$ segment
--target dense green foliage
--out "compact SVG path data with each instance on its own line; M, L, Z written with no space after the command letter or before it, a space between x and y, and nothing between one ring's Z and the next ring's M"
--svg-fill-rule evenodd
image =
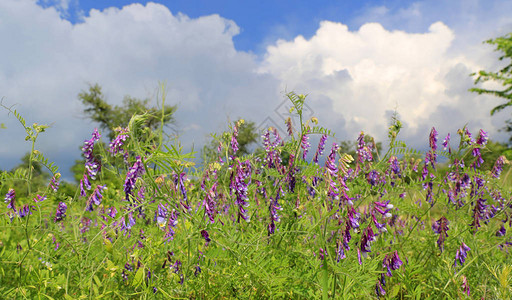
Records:
M290 93L289 97L301 122L293 135L281 137L271 128L263 135L263 151L240 156L236 137L243 123L236 122L226 138L220 139L220 157L199 169L194 168L192 154L184 153L179 144L171 145L163 142L161 127L151 131L157 138L150 140L142 138L149 114L133 115L125 130L104 141L96 131L83 147L85 163L81 185L73 195L54 189L59 171L34 148L43 127L27 127L22 117L15 113L33 143L27 170L0 173L0 190L8 202L0 208L0 295L4 298L92 298L96 299L171 298L260 298L321 298L364 299L371 298L460 299L469 298L506 299L511 297L512 261L508 253L511 245L511 191L499 178L500 163L507 163L503 156L489 168L480 161L489 145L484 131L472 135L466 128L459 130L459 147L447 146L447 150L438 149L437 132L433 129L429 139L430 151L422 153L409 148L399 139L400 123L396 119L390 128L389 150L374 158L373 143L367 143L363 132L357 141L355 155L349 155L336 145L326 145L322 161L303 154L316 148L308 146L308 137L314 133L328 139L329 130L315 125L317 120L302 120L303 96ZM36 161L56 176L49 185L33 185L33 165ZM442 167L436 162L438 156L445 156L450 162ZM17 187L20 182L26 185L26 191ZM15 197L9 190L16 186Z

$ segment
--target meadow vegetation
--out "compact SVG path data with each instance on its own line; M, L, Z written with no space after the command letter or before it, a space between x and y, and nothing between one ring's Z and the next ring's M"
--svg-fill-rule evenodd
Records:
M512 295L512 260L509 254L512 244L512 196L506 146L489 141L485 129L463 127L445 137L439 137L436 127L425 133L426 152L411 149L400 138L401 122L395 117L391 122L384 148L361 132L356 141L337 145L330 130L319 126L317 118L303 119L302 110L307 97L293 93L286 94L299 120L297 129L287 120L287 133L279 133L274 127L263 131L259 151L240 150L240 135L248 123L243 120L235 121L228 132L217 135L207 147L204 163L199 167L194 164L195 153L185 153L178 140L170 141L164 135L163 125L172 120L173 107L165 106L165 94L159 110L130 110L131 118L122 124L105 124L104 132L94 129L82 146L83 159L77 185L61 181L59 170L37 148L37 138L48 126L38 124L28 125L19 112L6 107L25 129L31 146L22 166L0 173L0 192L6 202L0 207L0 292L1 298L78 299L85 298L104 299L207 299L226 298L261 299L276 298L299 299L333 298L342 299L510 299ZM310 137L319 135L320 144L310 145Z

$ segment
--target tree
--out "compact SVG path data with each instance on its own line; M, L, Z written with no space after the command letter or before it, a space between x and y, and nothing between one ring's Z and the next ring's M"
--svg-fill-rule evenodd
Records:
M114 138L117 133L113 130L118 127L126 127L134 114L148 114L145 126L151 131L155 130L161 126L167 124L171 124L175 122L174 115L178 107L174 106L164 105L162 114L162 108L154 107L149 107L150 99L139 99L127 96L123 100L123 105L119 106L112 106L105 100L100 87L97 83L89 86L89 90L80 92L78 96L79 100L86 106L84 112L87 118L99 123L100 128L107 131L110 139Z
M472 73L471 76L477 76L474 82L476 84L489 81L499 83L504 88L499 90L495 90L476 87L470 89L471 92L475 92L479 94L488 94L505 99L505 103L499 105L493 108L490 112L491 116L500 111L512 105L512 33L507 34L507 35L486 41L484 42L496 46L495 51L499 51L503 53L499 58L500 61L507 61L507 65L496 72L481 70L477 73ZM508 132L512 132L512 120L506 120L507 124L504 129ZM509 141L509 144L512 144L512 136Z

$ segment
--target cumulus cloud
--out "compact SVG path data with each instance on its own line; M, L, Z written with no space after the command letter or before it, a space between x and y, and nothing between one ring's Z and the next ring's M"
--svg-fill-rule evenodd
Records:
M332 116L333 112L344 121L343 135L356 135L361 129L381 140L385 139L391 113L396 110L406 127L404 131L406 139L411 141L415 147L425 143L425 138L431 126L435 126L442 131L455 131L469 122L472 126L497 132L489 117L489 111L495 102L481 101L467 91L473 85L469 74L482 68L474 57L453 53L455 34L448 26L441 22L436 22L430 25L426 33L409 33L399 30L388 30L378 23L366 23L355 31L350 31L346 25L337 22L323 21L314 36L307 40L300 35L291 41L280 40L274 45L267 47L267 53L259 71L271 74L280 79L282 88L305 90L310 96L310 104L314 107L326 106L333 109L329 118L319 118L330 125L337 118ZM375 13L386 14L388 10L377 8Z
M168 104L178 104L176 128L185 146L200 145L206 140L208 133L226 128L227 120L250 114L257 122L259 116L263 118L267 107L272 107L277 95L277 83L268 75L256 74L255 56L235 50L232 37L240 31L233 21L214 15L192 19L182 14L174 14L162 5L150 3L146 5L132 4L121 9L111 8L102 11L92 10L82 23L73 24L61 18L58 10L53 7L44 8L31 1L0 1L0 35L6 43L0 48L0 92L5 105L17 104L16 109L24 115L28 122L51 123L53 127L40 137L39 148L60 165L68 167L80 154L79 147L90 135L95 125L82 118L83 108L77 99L77 94L88 87L87 83L100 83L108 102L119 105L125 95L143 98L154 98L159 81L167 82ZM8 118L6 112L2 112L2 120L9 128L0 132L3 141L8 139L12 142L0 144L1 168L7 169L17 164L21 153L30 149L24 141L23 131L12 116Z

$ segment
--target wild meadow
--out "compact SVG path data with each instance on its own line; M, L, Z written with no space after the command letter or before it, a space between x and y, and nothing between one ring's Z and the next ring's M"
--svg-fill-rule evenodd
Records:
M511 218L512 208L508 161L504 155L491 162L483 162L489 138L484 128L463 128L446 136L440 136L436 127L424 133L427 152L411 149L400 138L401 122L395 118L389 128L386 151L378 152L373 141L360 132L354 156L335 143L331 131L318 125L322 120L302 118L305 96L289 93L288 98L300 122L295 129L289 119L285 135L270 127L261 136L262 150L248 155L239 155L238 133L243 120L234 123L229 131L215 137L217 148L214 157L200 166L193 165L194 153L185 153L178 141L165 141L162 128L150 131L144 124L149 114L134 115L126 128L118 128L111 140L95 128L83 139L83 174L74 192L63 192L59 169L37 150L37 136L45 131L45 125L29 125L17 111L10 111L25 129L30 146L29 168L0 173L0 190L5 201L0 207L0 296L5 299L329 299L512 299ZM33 183L32 166L41 163L52 175L52 179L40 186Z

